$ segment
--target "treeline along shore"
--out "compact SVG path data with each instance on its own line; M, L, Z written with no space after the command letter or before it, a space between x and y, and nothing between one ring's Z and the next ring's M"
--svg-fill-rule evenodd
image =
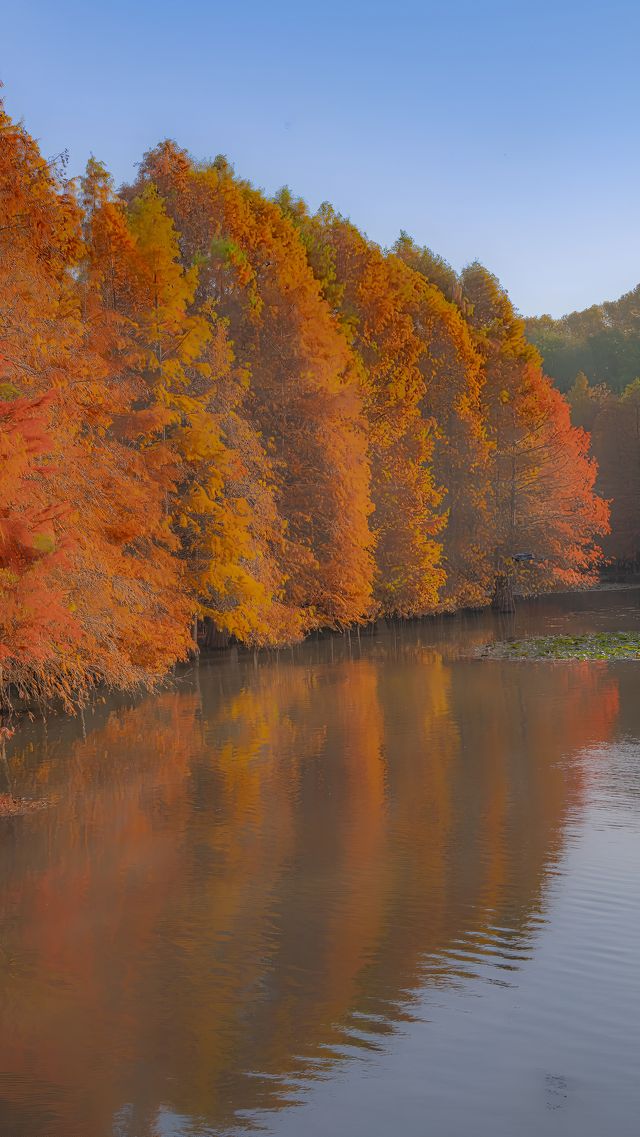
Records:
M524 594L592 583L608 525L608 503L597 493L587 431L571 424L568 404L543 371L540 357L495 275L476 262L459 273L405 234L386 252L327 204L314 213L285 189L272 200L236 175L224 157L199 163L169 140L142 156L136 181L116 191L105 166L91 158L83 177L69 181L61 164L45 160L32 136L2 110L0 117L0 698L59 699L70 709L99 683L118 690L153 684L193 650L198 629L254 647L293 644L315 629L346 629L382 617L407 617L486 604L505 575Z

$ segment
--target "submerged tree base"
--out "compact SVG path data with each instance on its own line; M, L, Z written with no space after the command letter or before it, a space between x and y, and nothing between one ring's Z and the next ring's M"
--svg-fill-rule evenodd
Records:
M604 632L573 636L561 635L526 638L519 640L498 642L484 645L478 653L481 658L506 659L596 660L640 659L640 632Z

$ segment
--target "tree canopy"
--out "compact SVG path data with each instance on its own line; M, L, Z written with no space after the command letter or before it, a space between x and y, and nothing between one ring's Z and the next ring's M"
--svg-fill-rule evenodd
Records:
M108 172L95 157L77 182L44 160L30 134L2 111L0 159L0 699L59 697L70 707L99 682L121 688L152 684L202 643L235 641L255 647L288 645L315 629L339 630L381 617L410 617L487 603L500 573L511 572L523 593L593 581L607 524L607 503L595 491L596 465L588 453L591 399L586 376L571 399L581 422L571 425L567 403L543 372L541 357L495 276L476 263L458 275L444 260L403 233L392 250L383 250L328 204L313 213L286 189L273 200L236 175L225 158L199 163L171 140L144 154L135 182L116 191ZM634 422L637 393L625 394L626 424ZM525 566L513 559L525 547L533 556Z

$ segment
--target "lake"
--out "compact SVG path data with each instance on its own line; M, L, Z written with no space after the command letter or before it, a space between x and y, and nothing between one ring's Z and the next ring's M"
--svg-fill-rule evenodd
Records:
M102 700L81 719L26 724L7 750L14 794L48 799L47 809L0 821L0 1134L4 1137L177 1137L263 1132L274 1137L638 1137L640 1090L640 663L478 661L469 655L473 645L514 634L640 629L640 590L614 590L521 603L517 616L462 615L315 641L277 655L228 652L178 676L168 689L142 700Z

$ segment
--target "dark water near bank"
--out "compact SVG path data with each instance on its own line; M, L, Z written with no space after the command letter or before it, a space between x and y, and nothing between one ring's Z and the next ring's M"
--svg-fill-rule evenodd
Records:
M173 689L133 705L103 703L80 721L28 726L9 751L14 793L54 799L49 809L0 823L0 1137L170 1137L262 1131L280 1137L637 1137L640 1110L640 664L501 662L464 658L470 644L517 631L640 629L640 591L557 598L521 607L516 626L488 615L417 624L358 640L312 643L273 659L225 656L180 679Z

